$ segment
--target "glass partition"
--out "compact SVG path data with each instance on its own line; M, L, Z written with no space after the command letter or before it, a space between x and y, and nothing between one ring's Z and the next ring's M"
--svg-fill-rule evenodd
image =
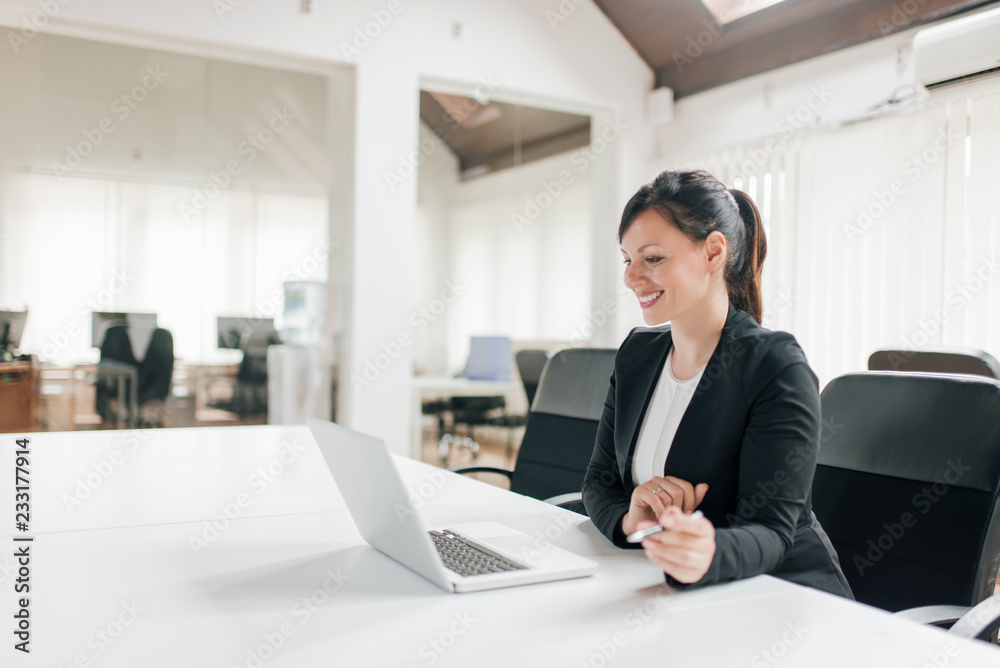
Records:
M157 326L170 332L174 359L173 382L164 403L164 427L265 421L266 414L247 415L233 409L244 350L218 347L218 317L242 318L245 330L281 323L285 281L318 281L331 284L331 304L342 281L343 196L349 167L351 71L242 57L229 59L156 46L152 48L53 34L39 34L0 57L0 309L30 311L16 356L42 366L45 429L61 429L140 424L140 412L134 411L123 421L98 420L94 395L100 389L102 352L92 339L93 312L155 313ZM340 314L329 311L323 344L325 358L334 366ZM140 372L152 338L132 335L131 348ZM205 395L220 376L230 387Z

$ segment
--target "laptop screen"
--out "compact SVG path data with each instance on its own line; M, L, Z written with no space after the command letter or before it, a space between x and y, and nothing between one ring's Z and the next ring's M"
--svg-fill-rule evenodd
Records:
M470 351L466 368L466 377L472 380L487 380L500 381L511 380L511 342L509 337L497 336L472 336L470 342Z

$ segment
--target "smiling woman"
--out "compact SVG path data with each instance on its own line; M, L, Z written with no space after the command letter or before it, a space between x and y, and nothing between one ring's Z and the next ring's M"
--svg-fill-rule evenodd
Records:
M714 583L767 573L843 596L852 596L833 547L812 512L810 491L819 447L820 410L817 379L793 335L761 328L760 276L767 245L757 208L745 193L729 189L705 171L665 171L639 190L625 207L619 231L626 285L639 300L647 327L633 329L619 348L591 462L583 486L584 503L595 525L618 547L630 547L626 536L659 523L666 529L641 540L648 558L663 570L671 586Z

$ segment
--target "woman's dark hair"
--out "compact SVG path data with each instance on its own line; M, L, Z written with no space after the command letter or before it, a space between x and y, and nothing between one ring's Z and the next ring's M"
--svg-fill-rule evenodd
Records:
M651 182L641 187L625 206L618 232L619 243L637 216L648 210L654 210L694 242L704 241L712 231L720 231L727 240L728 254L724 277L730 300L734 307L745 311L761 324L763 311L761 293L761 272L766 253L766 240L758 209L746 193L735 189L731 190L706 171L667 170L662 172Z

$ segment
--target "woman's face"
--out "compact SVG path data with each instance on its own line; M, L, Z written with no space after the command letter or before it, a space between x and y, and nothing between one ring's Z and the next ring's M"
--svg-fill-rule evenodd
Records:
M646 210L638 215L622 237L621 250L625 265L624 283L638 298L646 325L654 325L676 320L704 302L712 283L712 276L725 258L725 241L722 233L714 232L702 243L691 240L654 210Z

